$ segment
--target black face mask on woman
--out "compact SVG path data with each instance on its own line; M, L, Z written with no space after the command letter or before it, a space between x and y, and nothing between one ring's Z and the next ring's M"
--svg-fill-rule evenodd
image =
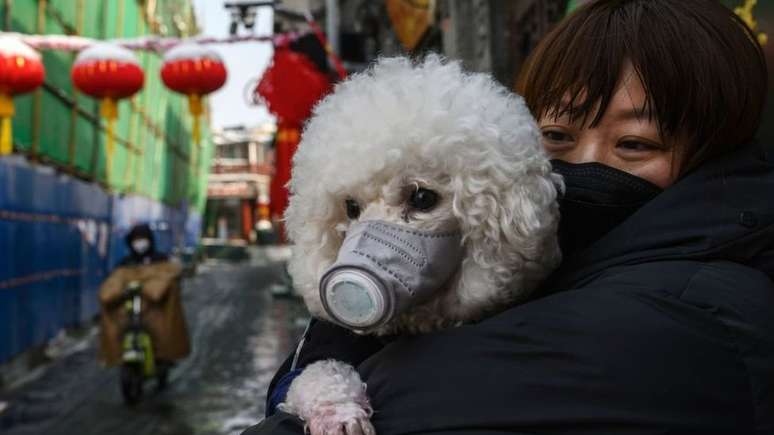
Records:
M643 179L622 171L596 162L575 164L557 160L551 160L555 172L563 176L565 185L565 193L560 199L560 207L559 242L564 258L568 258L589 246L625 220L642 206L657 196L663 189Z

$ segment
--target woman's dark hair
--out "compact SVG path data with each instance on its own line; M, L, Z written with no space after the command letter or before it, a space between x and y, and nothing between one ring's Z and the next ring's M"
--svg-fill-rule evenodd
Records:
M642 110L656 118L662 137L686 138L688 146L682 152L681 174L711 158L731 150L753 139L760 123L768 86L765 56L752 31L730 10L715 0L597 0L580 8L562 21L545 37L531 55L520 74L516 87L536 117L568 115L574 122L580 120L596 127L604 114L615 92L623 66L630 61L645 88L648 97Z

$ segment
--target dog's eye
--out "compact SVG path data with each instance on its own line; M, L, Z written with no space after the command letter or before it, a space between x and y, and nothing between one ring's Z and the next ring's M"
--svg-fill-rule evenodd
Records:
M431 190L423 188L419 188L413 191L408 201L409 206L420 211L428 211L437 205L440 196L435 192Z
M355 200L351 199L347 199L345 203L346 205L346 212L349 219L354 220L358 218L361 212L359 204Z

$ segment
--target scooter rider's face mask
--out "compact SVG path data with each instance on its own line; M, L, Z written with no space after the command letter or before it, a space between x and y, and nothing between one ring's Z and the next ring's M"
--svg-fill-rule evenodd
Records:
M131 241L131 246L133 251L139 255L143 255L147 253L150 247L150 241L146 238L139 238Z
M460 232L429 232L380 221L365 221L354 224L348 232L338 254L337 260L324 274L320 282L320 295L325 312L337 322L356 331L363 332L375 329L390 321L411 306L427 300L443 286L459 268L463 255Z

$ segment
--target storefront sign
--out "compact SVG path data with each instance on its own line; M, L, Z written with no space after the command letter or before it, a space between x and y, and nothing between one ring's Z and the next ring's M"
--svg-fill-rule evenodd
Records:
M256 196L255 188L252 184L244 182L234 182L230 183L213 183L208 186L207 196L211 198L252 198Z

